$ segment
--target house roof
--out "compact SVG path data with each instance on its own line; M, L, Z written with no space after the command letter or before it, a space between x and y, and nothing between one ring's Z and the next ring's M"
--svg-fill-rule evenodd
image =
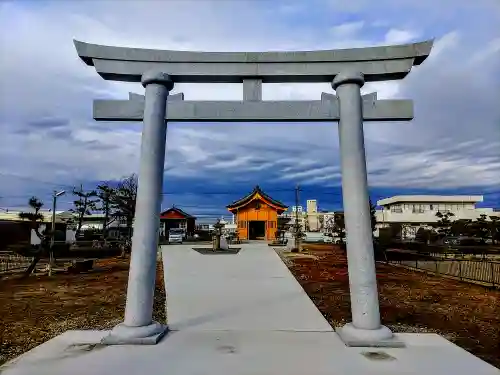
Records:
M183 216L184 218L189 219L195 219L197 218L187 213L181 209L177 207L174 206L164 211L160 214L160 218L161 217L165 215L169 212L174 211Z
M399 196L395 196L379 200L377 203L378 206L384 206L393 204L398 203L462 203L475 203L483 201L483 196L473 196L451 195L403 195Z
M19 215L22 212L33 212L33 208L27 208L25 209L7 209L4 211L0 211L0 221L27 221L20 218ZM51 222L52 218L52 214L51 210L42 209L38 212L42 215L44 223ZM67 211L56 211L56 222L58 223L62 222L62 219L68 219Z
M257 185L253 190L253 191L244 197L234 202L227 206L226 206L229 211L232 211L244 206L254 200L256 196L260 197L264 201L278 210L285 210L289 207L279 201L272 198L268 195Z

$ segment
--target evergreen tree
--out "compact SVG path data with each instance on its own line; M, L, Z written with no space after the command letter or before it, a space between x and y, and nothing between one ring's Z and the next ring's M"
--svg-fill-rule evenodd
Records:
M79 197L73 203L75 207L69 210L77 215L77 224L75 236L79 237L83 223L83 220L86 215L90 215L93 211L97 210L97 206L98 200L91 198L97 197L97 192L94 190L86 192L83 189L82 185L79 190L73 189L73 195Z

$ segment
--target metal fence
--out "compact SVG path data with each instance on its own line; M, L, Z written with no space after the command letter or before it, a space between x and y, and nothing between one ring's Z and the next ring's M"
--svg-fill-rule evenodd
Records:
M500 288L500 262L486 259L480 260L460 259L462 258L452 259L439 258L433 259L417 259L411 260L386 260L385 263L390 264L397 264L412 269L423 270L438 275L442 275L452 277L461 280L475 283L487 286L491 286L496 288Z
M29 266L33 259L33 257L26 257L10 252L0 252L0 273L4 273L9 272L25 269Z

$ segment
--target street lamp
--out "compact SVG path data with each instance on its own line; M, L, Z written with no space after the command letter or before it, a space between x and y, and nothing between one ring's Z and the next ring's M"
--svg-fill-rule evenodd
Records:
M56 205L57 197L61 196L65 194L65 190L58 191L60 192L54 191L53 194L52 219L51 232L51 238L49 254L49 276L53 275L52 274L52 266L54 261L53 252L53 248L55 240L55 232L56 210Z

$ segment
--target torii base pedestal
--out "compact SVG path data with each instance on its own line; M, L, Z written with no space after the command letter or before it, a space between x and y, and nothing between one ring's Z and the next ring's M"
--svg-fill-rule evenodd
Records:
M404 342L396 338L392 333L389 328L382 326L377 330L368 330L358 329L353 326L351 322L342 327L336 328L336 332L340 337L346 346L352 347L389 348L404 348L405 346Z
M151 325L139 327L131 327L127 326L122 323L114 327L108 336L106 336L101 340L101 344L106 345L155 345L163 338L168 331L168 326L160 324L156 322L152 322Z

